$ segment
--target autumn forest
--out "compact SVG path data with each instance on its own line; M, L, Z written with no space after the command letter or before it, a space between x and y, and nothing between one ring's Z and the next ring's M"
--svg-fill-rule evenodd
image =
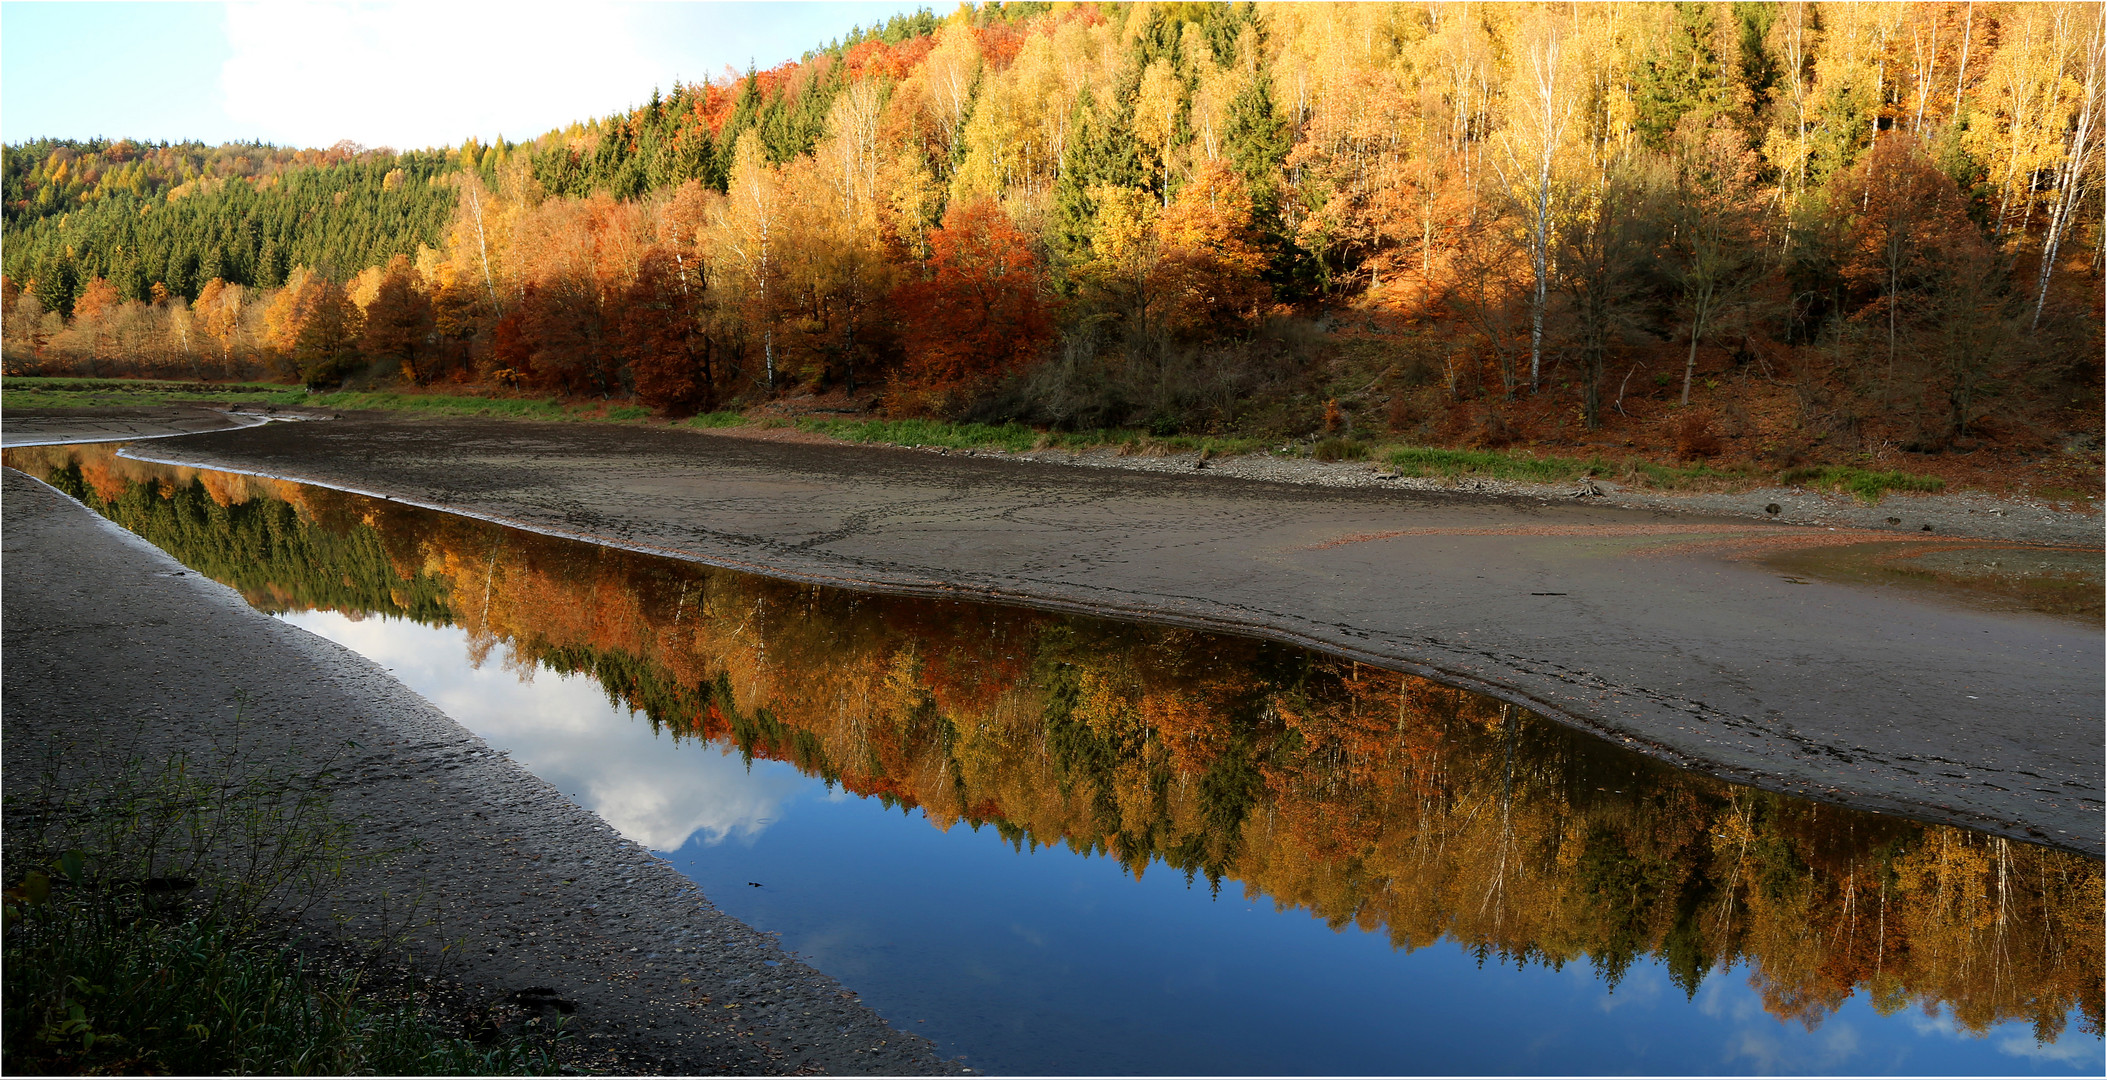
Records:
M1432 445L1633 445L1688 459L1906 462L1942 453L2085 454L2099 449L2106 25L2098 5L2075 3L993 4L891 19L773 68L657 90L633 109L540 136L430 150L40 141L5 148L5 358L9 374L141 375L633 400L669 416L825 401L847 411L1170 433L1363 436Z

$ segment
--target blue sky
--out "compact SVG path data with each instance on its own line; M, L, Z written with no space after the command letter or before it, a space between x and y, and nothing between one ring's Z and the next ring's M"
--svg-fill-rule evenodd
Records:
M298 3L0 3L0 141L12 143L39 137L127 137L144 140L263 141L296 146L326 146L343 139L401 149L457 144L468 136L522 138L639 103L660 87L788 60L851 29L926 5L888 0L694 3Z

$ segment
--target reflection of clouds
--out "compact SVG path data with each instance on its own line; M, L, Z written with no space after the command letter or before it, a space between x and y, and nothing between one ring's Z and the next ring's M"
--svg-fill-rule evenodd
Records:
M1742 1061L1756 1074L1837 1072L1839 1064L1860 1055L1864 1048L1861 1032L1855 1024L1831 1013L1816 1029L1781 1020L1764 1009L1757 975L1738 979L1731 976L1746 969L1737 964L1732 970L1715 970L1699 988L1695 1005L1702 1014L1732 1024L1723 1047L1722 1060L1728 1062Z
M2004 1030L1977 1035L1965 1030L1949 1015L1943 1012L1932 1016L1917 1011L1910 1019L1911 1026L1920 1036L1937 1035L1958 1040L1976 1040L1998 1035L1993 1045L2001 1053L2040 1062L2102 1065L2107 1063L2107 1044L2097 1037L2090 1037L2068 1024L2060 1038L2050 1043L2039 1043L2025 1024L2016 1022L2003 1025Z
M390 669L396 678L431 701L445 713L599 815L623 836L654 850L675 851L699 834L712 844L730 837L751 841L806 783L787 768L758 768L749 772L741 759L697 741L680 742L654 733L646 719L611 705L603 688L589 677L541 671L537 674L471 667L466 632L454 627L429 627L405 620L370 617L356 620L336 612L310 611L279 615L280 619L336 642Z
M1603 1013L1608 1013L1620 1007L1635 1005L1651 1005L1659 1000L1670 983L1664 971L1657 967L1635 964L1626 972L1625 978L1613 989L1605 987L1597 1005ZM1575 964L1574 969L1579 972L1583 966Z
M2097 1068L2107 1066L2107 1048L2100 1040L2066 1033L2059 1041L2047 1044L2038 1043L2031 1035L2014 1034L2000 1039L1996 1045L2000 1052L2037 1061L2048 1061L2072 1064L2088 1063Z
M1730 1037L1724 1060L1744 1059L1756 1073L1774 1074L1788 1072L1838 1072L1837 1065L1860 1054L1862 1040L1858 1029L1848 1022L1836 1021L1826 1025L1813 1039L1786 1039L1787 1030L1781 1025L1744 1027Z

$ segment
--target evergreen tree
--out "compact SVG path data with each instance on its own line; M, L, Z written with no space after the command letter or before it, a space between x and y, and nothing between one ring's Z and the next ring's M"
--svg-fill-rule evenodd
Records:
M1664 150L1674 130L1686 115L1695 115L1700 122L1733 113L1736 96L1717 44L1719 38L1711 4L1680 1L1673 6L1670 28L1657 54L1641 65L1634 101L1636 108L1634 125L1648 149Z
M1229 104L1223 140L1226 155L1251 192L1256 214L1277 216L1282 166L1292 146L1292 133L1286 119L1279 114L1272 98L1270 77L1262 69Z
M1065 266L1087 259L1095 233L1098 209L1092 189L1099 187L1139 188L1146 182L1132 135L1131 106L1125 112L1128 123L1121 126L1117 112L1108 120L1086 87L1079 95L1075 106L1074 133L1068 144L1055 190L1058 253Z

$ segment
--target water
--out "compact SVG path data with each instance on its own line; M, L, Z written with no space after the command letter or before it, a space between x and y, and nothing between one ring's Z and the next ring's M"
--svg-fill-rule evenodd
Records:
M1665 768L1489 700L1386 671L1242 639L977 605L852 596L578 544L315 489L148 466L85 449L10 453L8 462L52 479L280 617L360 651L637 842L663 852L720 905L854 988L886 1017L991 1073L2100 1073L2101 872L2098 860L1770 795Z

